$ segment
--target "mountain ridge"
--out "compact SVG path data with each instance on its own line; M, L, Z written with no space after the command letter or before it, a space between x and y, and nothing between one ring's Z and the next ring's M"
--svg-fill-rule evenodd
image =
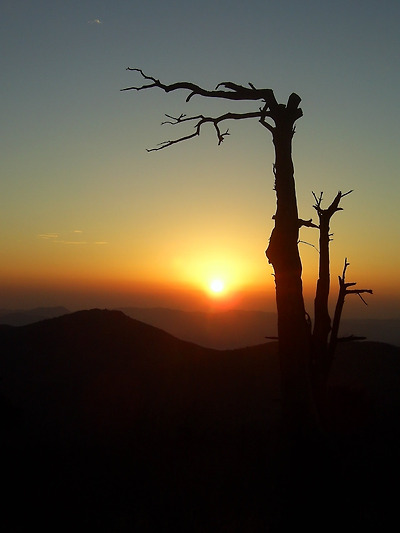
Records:
M277 314L271 312L246 310L210 311L188 311L159 307L152 308L134 307L117 308L131 317L164 330L181 339L214 349L234 349L263 343L267 337L276 337ZM382 342L400 346L400 319L343 318L341 322L340 335L346 336L350 335L365 336L368 340ZM24 325L57 316L69 313L68 309L61 307L54 308L38 308L26 311L16 311L12 313L0 312L0 324L18 325Z

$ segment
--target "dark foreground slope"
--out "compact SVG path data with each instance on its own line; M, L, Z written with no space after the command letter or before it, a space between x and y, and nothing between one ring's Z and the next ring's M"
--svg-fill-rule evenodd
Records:
M281 451L278 361L275 344L224 352L202 348L179 340L160 330L129 318L120 312L94 310L80 312L18 328L0 326L0 361L2 421L2 483L7 492L2 519L9 531L23 531L36 525L43 531L65 530L86 531L279 531L281 503L285 497ZM332 509L338 523L351 511L353 526L381 525L393 509L386 479L400 474L397 463L400 365L398 350L386 345L366 343L345 346L337 359L327 421L333 446L332 461L342 472L343 485L327 483L336 497ZM310 514L316 514L315 502L310 505Z

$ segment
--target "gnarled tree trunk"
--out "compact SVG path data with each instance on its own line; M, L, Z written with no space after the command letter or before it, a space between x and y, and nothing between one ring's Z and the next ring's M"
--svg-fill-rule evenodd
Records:
M276 125L273 131L273 141L275 149L275 186L277 201L277 208L275 216L275 224L266 253L268 259L274 269L275 275L279 346L283 408L289 431L300 434L311 430L317 423L317 412L314 404L310 379L310 358L311 336L309 320L305 310L302 287L302 266L298 248L299 223L292 157L292 140L294 132L294 121L298 118L297 107L291 108L288 103L288 107L280 106L270 114Z

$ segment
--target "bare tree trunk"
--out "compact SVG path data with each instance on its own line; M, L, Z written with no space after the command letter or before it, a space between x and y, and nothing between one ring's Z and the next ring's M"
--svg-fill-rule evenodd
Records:
M331 329L331 319L329 313L328 304L330 289L330 221L335 212L342 210L339 205L341 199L352 192L352 191L343 194L340 190L334 199L327 209L322 209L321 205L322 201L323 193L320 194L319 198L313 193L315 199L315 203L314 207L318 214L319 220L319 278L317 282L316 293L314 303L314 326L312 338L312 380L314 393L319 409L325 401L327 383L329 368L328 340Z
M331 321L328 309L328 301L330 288L329 245L329 218L325 216L320 216L319 257L319 278L317 282L316 293L314 304L314 320L313 339L314 349L317 355L325 353L329 334L331 327Z
M331 329L331 321L328 308L328 304L330 288L329 230L330 217L320 215L319 256L319 278L317 282L316 293L314 301L314 326L312 338L311 363L311 376L314 396L319 412L325 403L327 383L326 363L328 355L328 340Z
M279 346L283 408L290 432L300 435L307 432L316 425L317 421L315 405L313 401L310 377L310 360L311 336L310 327L305 310L302 289L302 266L298 249L299 221L296 196L292 155L293 120L287 108L280 108L280 116L274 116L276 127L273 133L273 139L275 150L275 187L277 199L277 208L275 216L275 225L266 254L274 269L275 275Z
M310 522L310 517L308 512L310 499L318 506L318 494L323 483L325 444L323 440L313 393L310 372L311 340L311 327L305 310L302 287L302 266L298 248L299 230L300 225L298 213L292 157L293 122L285 117L281 120L274 116L276 126L273 132L273 141L275 149L275 186L277 201L275 224L266 254L275 271L276 298L278 315L278 330L282 401L284 429L281 446L283 466L283 485L281 519L280 527L282 531L293 529L294 516L296 524L303 523Z

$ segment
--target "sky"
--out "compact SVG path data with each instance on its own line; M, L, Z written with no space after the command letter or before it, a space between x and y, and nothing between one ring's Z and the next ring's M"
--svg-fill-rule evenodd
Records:
M164 306L191 310L219 308L274 309L273 271L264 254L273 225L275 206L272 167L274 156L270 132L255 121L231 122L225 143L218 147L213 129L204 128L201 137L154 153L145 151L160 142L192 131L189 125L161 125L165 113L172 115L254 110L258 104L207 101L199 97L186 104L184 91L166 94L158 90L120 92L122 88L141 83L140 76L125 67L137 67L166 83L188 80L212 90L221 80L273 89L279 102L284 103L293 91L301 96L304 116L297 121L293 150L300 217L316 221L312 192L323 192L327 206L338 191L355 190L341 201L343 210L332 219L331 267L333 300L345 257L350 261L346 280L357 282L357 288L373 288L367 307L356 297L348 304L349 313L367 318L400 316L399 187L399 112L400 3L396 0L365 1L277 0L158 0L46 1L3 0L0 5L1 129L0 194L0 308L11 309L63 305L72 310L91 307ZM316 229L302 228L300 239L306 301L311 301L316 282L318 258ZM212 280L222 280L225 290L212 294L209 288Z

